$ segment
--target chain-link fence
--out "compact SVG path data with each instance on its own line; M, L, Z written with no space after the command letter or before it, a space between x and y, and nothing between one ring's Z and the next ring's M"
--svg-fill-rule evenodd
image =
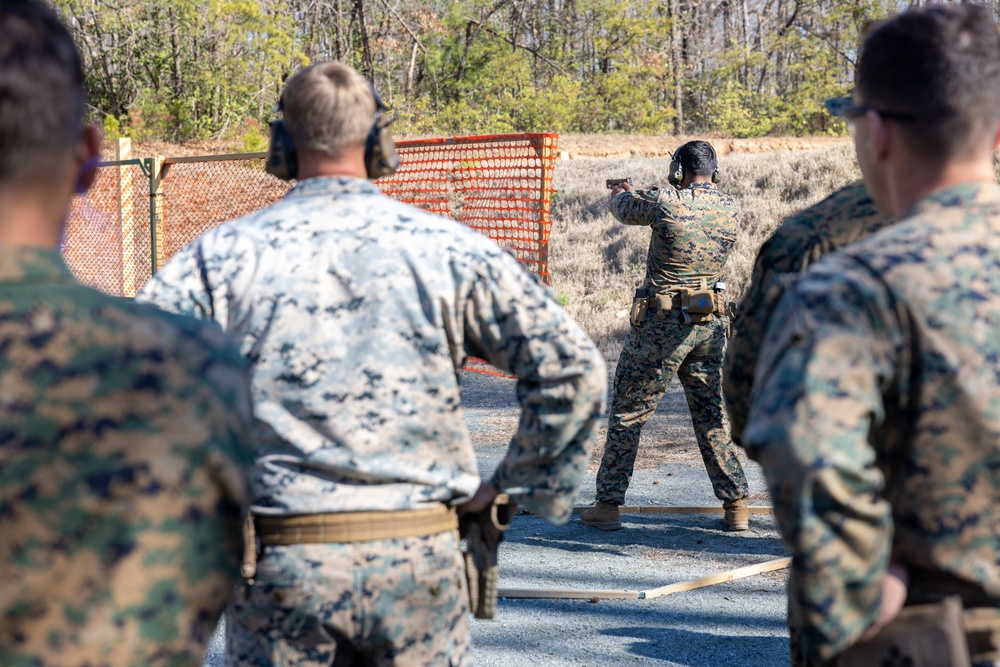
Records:
M180 248L222 222L250 213L280 200L292 186L264 172L265 153L191 157L148 157L130 160L127 139L118 146L117 161L100 163L96 182L88 195L74 200L62 249L69 267L81 281L112 294L131 296ZM396 174L376 182L386 195L436 213L446 215L484 233L513 252L527 268L549 282L548 253L553 176L558 134L525 134L427 139L397 142L402 165ZM479 361L469 366L482 372L498 372Z

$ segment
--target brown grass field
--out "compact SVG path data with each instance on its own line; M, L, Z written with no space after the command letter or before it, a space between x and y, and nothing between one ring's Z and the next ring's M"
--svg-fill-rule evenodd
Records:
M568 311L596 341L610 364L614 364L628 331L626 314L636 285L642 282L650 232L648 228L624 226L613 219L608 211L608 192L603 184L606 178L631 176L637 187L665 186L669 157L566 158L557 162L554 184L558 192L553 208L553 225L550 244L552 288ZM840 140L826 147L803 150L779 150L763 153L732 153L720 156L720 188L736 196L742 208L742 227L736 245L723 271L730 298L738 300L745 290L758 249L785 217L822 199L836 189L861 177L850 143Z
M645 137L622 135L564 135L559 138L560 159L556 162L550 243L551 286L561 302L598 344L610 363L614 364L628 330L626 314L635 287L643 278L650 230L618 224L609 214L605 178L631 176L637 187L665 186L670 152L689 137ZM709 137L720 154L721 188L737 197L742 208L742 230L724 272L730 299L738 300L745 289L759 247L785 217L813 203L860 176L850 141L842 137L733 139ZM242 215L283 195L284 186L265 197L251 187L260 180L240 171L222 183L211 164L175 165L164 192L170 204L170 225L193 231L178 239L166 233L167 255L215 222ZM117 224L117 198L112 171L105 178L71 218L66 258L84 280L113 292L121 291L120 233ZM133 156L162 155L172 156L234 152L235 146L222 142L200 142L186 145L150 144L133 146ZM148 193L138 187L130 208L148 245ZM145 272L138 284L148 278L148 261L144 254ZM227 197L213 197L221 189ZM134 167L136 183L142 177Z

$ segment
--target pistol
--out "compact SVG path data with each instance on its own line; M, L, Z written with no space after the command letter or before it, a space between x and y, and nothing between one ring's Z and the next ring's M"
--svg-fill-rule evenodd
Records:
M630 177L624 178L606 179L606 188L611 189L622 184L627 184L631 186L633 183Z

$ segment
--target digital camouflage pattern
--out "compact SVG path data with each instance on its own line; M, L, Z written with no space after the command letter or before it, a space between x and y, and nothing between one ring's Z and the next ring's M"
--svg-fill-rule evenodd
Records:
M735 241L739 227L739 210L734 197L719 191L712 183L694 183L682 190L653 188L620 193L611 200L611 214L625 225L651 226L651 237L647 257L644 285L651 294L660 294L677 287L698 288L703 277L711 287L716 280Z
M605 449L597 479L597 500L622 505L632 476L642 426L651 418L676 373L684 389L700 451L716 496L721 499L738 499L748 496L747 482L731 439L721 393L721 360L725 351L727 322L716 317L704 325L685 325L676 320L676 313L672 312L670 321L650 315L640 327L633 327L619 358L614 384L613 400Z
M863 182L859 181L842 188L818 203L788 218L762 246L756 260L749 286L733 322L733 335L729 341L725 360L723 388L734 441L739 442L746 423L758 351L769 316L781 291L777 283L781 275L799 273L828 253L864 238L891 223L891 219L878 211Z
M55 251L0 248L0 498L0 664L7 666L198 665L238 575L241 553L240 516L248 500L247 470L253 458L244 447L252 423L245 365L217 327L109 296L77 284Z
M240 588L227 615L227 655L238 664L265 667L278 664L306 667L352 667L359 664L388 665L437 665L463 667L473 664L469 638L469 610L464 571L455 531L431 536L348 544L318 544L266 547L258 571L262 583Z
M880 604L881 586L890 560L907 566L912 571L908 601L926 601L934 590L960 592L967 603L1000 607L1000 335L1000 190L994 184L968 184L943 190L918 202L904 220L820 261L789 287L777 305L764 337L745 442L749 454L762 464L784 540L794 556L788 598L797 664L818 664L852 645L874 620Z
M684 324L680 311L650 311L641 327L632 326L617 366L605 449L597 479L596 500L622 505L630 481L643 425L650 419L676 373L684 387L698 443L717 498L733 500L747 496L747 482L731 441L722 396L722 360L725 353L727 319L714 316L705 324ZM735 242L739 227L738 209L734 199L711 184L696 183L682 190L657 188L621 193L612 199L611 212L622 224L651 226L645 285L651 294L671 293L671 287L699 288L704 278L710 286L715 282Z
M280 203L213 229L177 253L138 295L171 311L215 320L234 337L252 366L252 392L257 426L257 464L252 486L254 513L265 515L351 511L421 509L471 498L481 481L462 416L459 371L468 356L476 356L518 376L517 393L523 414L507 455L493 476L493 484L525 507L553 521L565 521L584 472L605 396L605 363L593 343L552 298L548 290L492 240L453 221L392 200L365 179L318 178L301 181Z
M460 368L474 355L518 376L516 391L522 410L519 426L491 481L525 507L553 522L566 521L587 464L606 391L605 363L593 343L554 301L547 289L494 242L460 224L384 197L368 180L319 177L299 182L281 203L212 230L174 256L139 295L169 309L218 321L238 342L253 366L252 390L258 426L256 475L252 483L254 513L271 515L416 509L468 500L481 482L461 411ZM458 542L452 537L447 550L368 543L365 557L358 556L363 545L325 545L264 550L248 602L230 608L229 658L237 664L258 664L259 641L269 653L301 654L320 662L331 654L361 654L384 665L400 646L413 656L454 656L454 665L466 664L468 602L461 596ZM270 589L290 586L286 604L266 613ZM350 627L343 636L330 628ZM434 657L425 664L448 664Z

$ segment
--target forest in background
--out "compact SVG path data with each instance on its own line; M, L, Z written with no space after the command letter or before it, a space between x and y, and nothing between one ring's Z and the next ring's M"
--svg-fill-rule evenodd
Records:
M921 1L867 0L435 0L51 0L73 32L84 58L91 119L103 124L108 137L127 136L140 141L239 138L245 150L262 150L266 144L265 131L285 79L302 65L333 59L345 61L373 80L396 117L396 136L542 131L688 134L699 131L734 137L844 133L844 124L825 113L821 101L850 89L860 33L866 24Z

